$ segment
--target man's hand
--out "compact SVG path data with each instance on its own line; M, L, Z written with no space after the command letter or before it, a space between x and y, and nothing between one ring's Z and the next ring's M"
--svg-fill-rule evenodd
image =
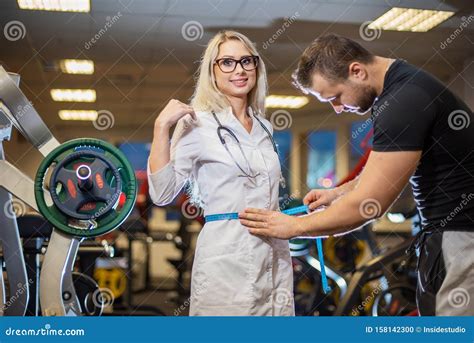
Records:
M297 236L303 231L298 217L294 217L286 215L280 212L261 209L248 208L243 212L239 213L239 218L242 225L248 228L250 233L256 235L267 236L282 239L289 239Z
M318 207L331 205L332 202L340 196L340 193L334 188L332 189L314 189L307 193L303 200L304 204L309 206L309 209L312 210L319 208Z

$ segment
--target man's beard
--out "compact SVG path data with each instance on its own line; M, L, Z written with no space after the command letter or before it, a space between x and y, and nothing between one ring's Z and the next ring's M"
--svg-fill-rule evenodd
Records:
M368 86L355 86L355 93L358 95L356 100L357 106L355 107L345 105L348 111L354 113L361 115L367 113L372 107L374 103L377 96L375 89Z

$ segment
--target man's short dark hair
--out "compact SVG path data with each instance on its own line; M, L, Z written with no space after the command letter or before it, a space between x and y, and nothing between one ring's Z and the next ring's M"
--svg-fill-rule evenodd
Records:
M355 61L367 64L371 63L374 59L374 55L359 44L351 39L334 34L326 34L315 39L305 50L300 58L297 68L293 74L294 83L299 89L306 90L312 86L312 76L317 72L330 81L336 81L347 80L349 73L349 65Z

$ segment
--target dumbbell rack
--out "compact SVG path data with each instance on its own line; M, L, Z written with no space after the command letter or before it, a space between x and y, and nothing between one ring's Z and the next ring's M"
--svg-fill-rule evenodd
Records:
M19 75L7 73L4 68L0 66L0 210L13 209L11 194L35 210L39 212L35 199L33 180L7 161L3 152L3 141L10 139L12 125L45 157L61 144L52 134L32 105L19 88ZM43 262L40 279L40 299L43 316L49 316L80 315L81 310L72 279L72 268L80 244L83 238L73 237L54 229ZM15 294L15 301L7 301L6 297L3 277L0 275L0 315L24 315L28 302L29 286L16 219L13 213L0 217L0 241L2 242L4 262L9 282L10 297ZM52 203L49 192L44 189L44 196L47 202Z

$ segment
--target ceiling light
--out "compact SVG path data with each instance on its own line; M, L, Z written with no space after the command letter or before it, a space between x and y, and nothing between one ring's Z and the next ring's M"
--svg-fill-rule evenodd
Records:
M403 223L406 219L406 217L401 213L389 213L391 212L387 213L387 218L388 218L390 222L395 223Z
M75 102L96 102L96 91L92 89L52 89L50 93L52 98L54 101Z
M267 108L288 108L297 109L302 107L309 102L308 98L304 96L288 96L274 95L270 95L266 97L265 104Z
M402 8L394 7L371 23L368 27L372 29L394 30L399 31L425 32L440 24L452 16L456 12L447 11L427 10L407 8Z
M90 121L94 121L96 120L98 116L98 112L94 110L61 110L60 109L59 114L60 119L65 120L71 120Z
M90 0L17 0L20 9L33 10L58 11L67 12L90 12Z
M72 74L93 74L94 72L94 65L93 61L89 60L71 59L62 59L64 60L60 60L59 65L63 73Z

